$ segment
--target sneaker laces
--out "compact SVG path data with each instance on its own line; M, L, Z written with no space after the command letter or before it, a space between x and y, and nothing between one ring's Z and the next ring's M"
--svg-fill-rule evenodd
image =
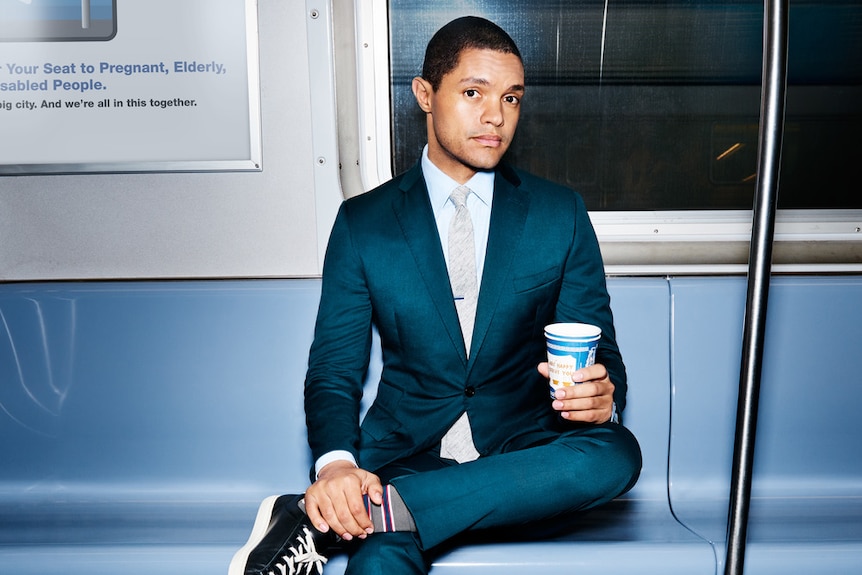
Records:
M328 559L317 551L315 545L313 535L307 528L303 528L304 534L297 537L297 545L288 548L287 552L275 566L277 570L270 570L269 575L312 575L312 568L316 568L318 574L323 575L323 565L327 563Z

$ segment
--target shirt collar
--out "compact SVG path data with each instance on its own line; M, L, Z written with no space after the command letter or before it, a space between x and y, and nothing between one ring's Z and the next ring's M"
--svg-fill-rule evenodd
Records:
M439 169L428 157L428 148L427 143L423 150L421 163L424 176L433 208L435 213L444 207L449 200L449 195L459 184ZM491 206L495 177L495 171L479 171L465 184L487 206Z

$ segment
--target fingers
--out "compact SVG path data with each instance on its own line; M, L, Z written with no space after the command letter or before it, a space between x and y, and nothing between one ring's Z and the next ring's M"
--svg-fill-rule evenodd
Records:
M383 501L383 487L378 477L374 474L368 473L367 476L368 476L366 484L364 488L364 492L367 493L372 502L377 505L382 505Z
M611 419L613 412L613 399L614 385L610 380L604 366L597 364L574 372L572 379L577 385L567 386L556 390L552 404L553 409L557 410L563 418L572 421L591 423L604 423Z
M582 368L572 374L572 378L575 383L593 381L598 382L605 381L609 381L607 371L603 364L595 364L593 365Z
M377 476L366 471L351 467L350 469L326 470L322 471L318 480L306 491L305 498L306 512L311 522L318 530L325 532L331 529L344 539L349 541L355 537L363 538L374 530L362 496L367 493L374 500L382 500L382 487Z
M559 412L562 418L573 421L598 424L606 422L611 419L613 411L613 399L602 396L592 396L583 398L567 399L564 393L573 388L566 388L557 391L556 395L557 399L552 402L552 407Z
M537 369L542 376L546 378L549 378L550 374L549 370L549 366L548 362L542 362L538 364Z
M599 380L606 379L608 376L606 368L600 364L593 364L595 365L585 367L573 373L572 378L575 383L579 383L594 380ZM537 370L543 377L548 378L550 375L548 362L542 362L537 365Z

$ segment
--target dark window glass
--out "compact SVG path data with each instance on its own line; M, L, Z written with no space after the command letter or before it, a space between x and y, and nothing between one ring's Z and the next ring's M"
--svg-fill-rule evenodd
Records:
M506 28L518 44L525 61L527 89L518 132L507 161L580 191L591 210L751 209L756 179L763 29L763 2L743 0L733 2L677 1L460 1L390 0L391 72L393 111L393 170L400 173L416 161L425 142L424 120L411 94L410 81L420 73L425 44L435 30L454 17L470 13L486 17ZM819 2L791 1L787 105L779 198L780 208L862 208L862 195L854 192L855 164L862 155L862 2L834 0Z

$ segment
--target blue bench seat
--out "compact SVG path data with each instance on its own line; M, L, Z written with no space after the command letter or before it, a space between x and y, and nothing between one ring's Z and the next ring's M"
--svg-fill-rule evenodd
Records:
M0 291L0 574L39 575L52 566L68 574L187 575L225 573L232 554L247 539L259 502L267 495L305 490L310 459L306 443L301 390L319 294L319 280L282 280L4 284ZM620 343L630 376L630 395L624 419L640 440L645 462L639 483L625 496L580 518L570 534L547 541L513 542L502 535L478 537L441 555L431 571L437 574L577 573L714 575L722 570L745 282L743 278L610 278L609 283ZM862 425L856 414L862 395L858 374L862 372L862 278L775 278L771 300L746 573L862 573L862 460L854 446ZM807 378L829 383L829 391L815 403L804 391ZM797 353L799 332L829 333ZM326 575L343 573L344 556L333 557ZM380 369L375 359L368 379Z

